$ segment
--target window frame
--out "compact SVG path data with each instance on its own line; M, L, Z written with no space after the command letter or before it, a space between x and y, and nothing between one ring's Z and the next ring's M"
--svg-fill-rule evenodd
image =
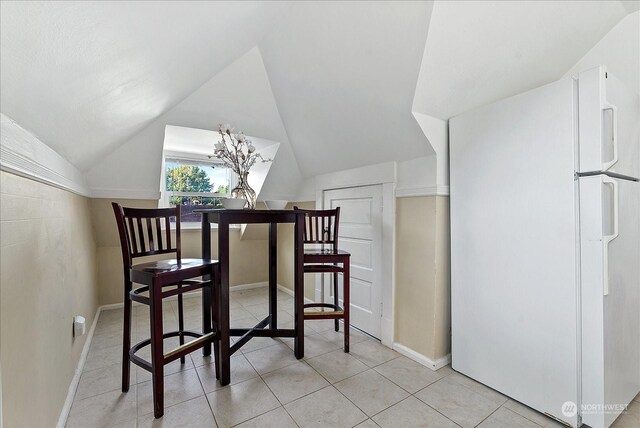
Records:
M227 167L221 162L216 159L210 159L208 155L184 152L167 151L163 151L160 193L161 197L159 203L159 207L169 207L173 206L170 202L171 197L195 197L225 199L230 197L230 192L237 184L238 180L237 175L232 169ZM171 191L167 190L166 176L167 168L167 162L176 161L182 164L198 166L217 166L229 170L229 193L207 192L189 192ZM201 222L191 222L181 220L181 229L200 229Z

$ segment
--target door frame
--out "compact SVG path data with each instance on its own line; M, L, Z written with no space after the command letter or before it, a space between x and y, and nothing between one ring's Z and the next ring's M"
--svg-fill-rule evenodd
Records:
M389 347L394 344L394 305L395 277L394 273L395 265L395 188L396 166L394 161L355 169L317 176L315 181L316 201L316 209L324 209L324 191L375 185L382 185L382 230L381 249L382 259L380 276L381 280L382 309L381 314L381 343ZM315 295L316 300L321 298L321 289L316 280Z

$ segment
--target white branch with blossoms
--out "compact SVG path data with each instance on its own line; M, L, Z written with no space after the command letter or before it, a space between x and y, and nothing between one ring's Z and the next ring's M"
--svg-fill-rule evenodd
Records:
M241 176L249 172L250 168L259 160L264 163L272 161L272 159L264 159L261 154L257 152L255 147L251 141L241 132L233 134L233 130L229 124L221 124L217 130L221 138L215 145L214 156L221 161L227 167L231 169L237 174Z

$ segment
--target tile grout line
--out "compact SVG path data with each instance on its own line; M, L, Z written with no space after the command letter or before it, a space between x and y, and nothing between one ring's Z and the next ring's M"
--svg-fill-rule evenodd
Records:
M510 401L513 401L517 403L530 409L538 414L551 420L554 420L547 416L535 410L530 408L524 404L519 402L516 400L509 397L508 400L503 403L501 407L505 407L508 410L522 417L535 424L544 428L544 425L541 425L528 416L524 415L517 411L504 406Z
M431 408L455 424L455 425L460 426L457 422L447 416L434 407L419 398L415 394L416 394L424 390L430 386L448 377L457 372L453 371L434 382L421 389L414 394L415 397L417 399ZM506 403L506 400L505 403L501 404L486 417L479 422L479 423L475 425L476 427L483 422L488 418ZM481 397L486 399L485 397L465 385L457 383L458 382L452 381L455 383L466 388L469 391ZM487 399L489 401L493 401L488 399Z
M276 400L280 405L279 407L284 407L279 400L271 390L261 378L259 374L257 377L249 378L251 379L246 379L236 384L230 384L213 391L208 394L218 393L216 392L222 391L233 386L239 385L255 379L260 378L260 379L274 396ZM272 411L278 409L277 407L266 411L250 418L239 422L230 427L234 427L254 419ZM208 397L206 397L206 398L208 402ZM215 419L215 412L214 417Z
M461 426L460 425L427 403L419 399L415 394L423 390L445 378L452 374L450 373L432 382L420 389L414 393L412 393L401 386L383 374L374 369L396 359L393 359L378 365L372 368L371 369L400 388L411 395L402 400L390 406L370 417L376 416L394 406L411 397L413 397L433 410L441 415L445 418L453 423L457 426Z
M303 395L286 404L290 404L292 403L326 388L332 387L335 390L340 394L345 397L347 401L351 403L368 418L364 420L371 419L368 415L340 391L331 381L327 379L312 366L305 361L301 361L313 370L322 378L328 383L328 385L317 390ZM276 398L281 404L281 405L294 421L295 424L299 426L293 417L289 413L286 409L285 405L276 397ZM259 375L267 387L271 390L266 382L262 379L262 375ZM265 373L266 374L273 373L271 372ZM356 376L358 374L351 376L350 377ZM359 424L365 421L363 421L358 423ZM286 366L282 368L286 368Z
M497 408L488 415L478 423L474 426L477 427L483 423L483 422L489 418L498 410L503 406L500 406Z
M268 384L264 379L261 374L258 373L258 376L265 385L276 399L285 412L293 421L295 425L299 428L300 428L300 426L295 420L291 414L289 413L285 407L285 405L278 397ZM265 373L267 374L272 373L274 372L268 372L270 373ZM309 395L312 393L304 395L305 396ZM292 400L291 402L298 400L296 399L297 400ZM282 368L285 368L289 366L286 366ZM262 415L259 415L255 417L258 417ZM301 396L297 399L302 398ZM249 363L251 364L250 360ZM313 391L316 392L318 391Z
M204 393L204 396L208 406L214 419L214 424L215 422L217 428L219 425L214 411L209 400L209 398L207 393L204 387L200 374L194 364L194 369ZM191 354L189 354L190 359L191 358ZM215 370L215 365L214 367L214 372ZM203 366L200 367L204 367L204 364ZM211 391L214 392L216 391Z
M309 365L311 368L328 382L330 387L331 387L344 397L346 400L352 404L366 416L366 420L355 425L357 425L365 421L372 418L368 414L355 403L351 400L335 386L336 385L327 379L313 367ZM369 370L373 370L373 368L368 366L363 362L356 358L358 357L352 356L355 358L367 367L367 369L361 372L348 377L335 383L343 382L343 381L356 376L360 374L364 373ZM306 394L309 395L311 394Z
M505 406L510 400L516 401L518 403L523 405L524 407L524 404L520 403L515 400L508 398L508 400L500 406L500 408L504 408L509 411L527 420L527 421L531 422L540 427L544 428L544 426L533 420L531 418ZM545 415L532 409L534 411L541 416L551 420L553 419L549 418Z
M456 425L456 426L462 426L436 408L422 400L418 397L415 395L432 385L450 376L452 374L450 371L450 373L446 375L434 382L421 389L412 395L413 396L421 402L423 403Z

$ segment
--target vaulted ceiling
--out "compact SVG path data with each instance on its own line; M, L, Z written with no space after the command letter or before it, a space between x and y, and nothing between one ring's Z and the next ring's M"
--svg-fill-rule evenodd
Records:
M131 169L120 185L141 180L150 189L160 178L145 179L144 172L131 170L144 162L155 161L161 151L165 124L213 129L221 121L230 122L247 133L280 142L282 161L272 169L274 185L332 171L392 160L410 159L435 153L413 117L412 111L444 119L468 109L560 78L623 17L639 8L638 1L545 1L299 2L1 2L0 45L1 110L87 174L95 187L104 187L114 165L126 165Z
M1 110L81 169L87 169L104 155L133 136L160 115L175 105L232 62L257 44L274 25L274 19L282 13L284 5L265 2L166 2L126 1L104 2L1 2Z

